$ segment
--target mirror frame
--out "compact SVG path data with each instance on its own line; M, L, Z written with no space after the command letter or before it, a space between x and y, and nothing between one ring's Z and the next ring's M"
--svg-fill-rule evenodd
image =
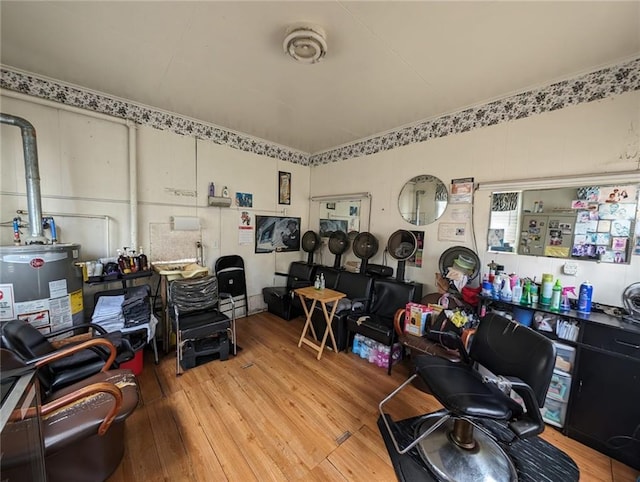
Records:
M447 209L449 202L449 192L445 183L436 176L426 174L424 175L414 176L405 183L398 194L398 200L397 204L400 215L406 222L414 226L425 226L433 223L440 219ZM422 201L417 200L420 193L424 193L424 189L415 189L427 183L433 184L434 188L432 194L434 198L432 202L425 195ZM420 219L421 213L421 206L429 205L430 201L435 209L430 210L430 214L422 223ZM444 206L439 206L438 203L444 203ZM444 200L437 198L444 197ZM426 209L423 209L423 215Z

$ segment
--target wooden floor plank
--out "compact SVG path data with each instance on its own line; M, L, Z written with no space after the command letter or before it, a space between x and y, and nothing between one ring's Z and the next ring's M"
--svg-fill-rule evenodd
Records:
M407 360L394 367L392 375L351 353L324 352L321 360L316 360L314 351L296 345L303 326L302 317L288 322L265 312L237 320L238 343L242 350L227 361L216 360L188 370L178 378L175 373L175 352L163 355L158 365L146 362L139 380L144 402L126 422L126 452L122 463L109 480L115 482L134 480L138 482L173 481L206 481L299 480L312 481L395 480L395 474L377 426L379 402L402 383L413 370ZM581 472L581 481L616 482L637 482L638 472L547 427L542 437L568 454L575 460ZM399 420L438 410L441 406L432 396L410 385L389 403L385 409L394 419Z

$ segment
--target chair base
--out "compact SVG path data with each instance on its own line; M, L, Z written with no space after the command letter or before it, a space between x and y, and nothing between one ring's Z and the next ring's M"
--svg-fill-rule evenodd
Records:
M455 419L451 418L443 423L418 443L418 451L423 460L440 481L454 481L458 482L487 480L506 481L518 481L515 467L508 456L495 440L483 430L477 428L473 432L473 448L464 448L453 439ZM442 418L442 414L435 413L428 416L417 426L415 436L418 437L431 429Z

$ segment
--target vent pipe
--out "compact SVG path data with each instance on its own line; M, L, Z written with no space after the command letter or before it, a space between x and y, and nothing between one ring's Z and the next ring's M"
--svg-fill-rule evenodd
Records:
M36 134L34 126L29 122L22 118L8 114L0 113L0 123L19 127L21 131L23 147L26 179L26 191L28 207L29 225L31 233L30 237L25 239L25 244L46 244L48 240L43 234L40 183L39 169L36 140Z

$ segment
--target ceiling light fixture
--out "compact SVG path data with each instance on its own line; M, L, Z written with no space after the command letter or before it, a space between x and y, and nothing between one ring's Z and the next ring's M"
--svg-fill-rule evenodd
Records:
M307 24L296 24L288 29L283 44L284 51L291 57L298 62L311 64L319 62L325 55L327 51L327 45L324 30L318 26Z

